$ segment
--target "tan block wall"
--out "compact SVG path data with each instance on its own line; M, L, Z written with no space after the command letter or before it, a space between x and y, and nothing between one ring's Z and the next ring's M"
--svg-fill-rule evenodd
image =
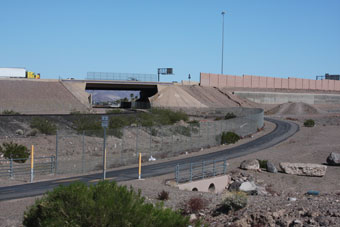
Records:
M200 78L200 86L225 87L237 87L252 88L291 89L317 90L332 91L340 91L340 81L330 80L316 80L297 78L281 78L267 77L248 75L238 76L217 74L201 73Z

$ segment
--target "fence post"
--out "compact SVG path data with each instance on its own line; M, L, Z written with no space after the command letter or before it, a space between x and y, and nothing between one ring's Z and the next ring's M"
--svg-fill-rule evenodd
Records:
M56 153L55 157L56 155L55 162L55 174L57 174L58 168L58 137L59 133L57 129L56 134Z
M192 139L193 133L192 126L190 126L190 146L191 152L193 150L193 146Z
M150 127L150 134L149 143L150 157L152 156L152 149L151 151L152 145L152 127Z
M136 126L136 156L138 160L138 126Z
M202 161L202 177L204 180L205 174L205 161Z
M54 157L52 154L51 159L51 175L53 172L54 161Z
M192 166L193 168L193 163L190 163L190 179L189 179L191 183L192 179L192 168L193 170Z
M172 133L171 138L171 151L174 155L174 148L173 150L174 144L174 136Z
M223 174L227 173L226 172L226 166L227 168L226 164L226 160L225 158L223 165Z
M13 160L11 156L10 161L10 178L13 179Z
M85 171L85 132L83 129L82 140L82 173L86 172Z
M217 131L216 122L214 122L214 136L213 140L216 146L217 145L218 145L217 137L217 133L216 129Z
M216 161L214 158L213 163L213 176L216 176Z
M209 122L207 122L207 138L208 142L207 140L208 143L206 144L210 145L210 141L209 140L210 136L209 129Z
M179 181L179 164L177 164L175 168L175 174L176 182L178 185Z

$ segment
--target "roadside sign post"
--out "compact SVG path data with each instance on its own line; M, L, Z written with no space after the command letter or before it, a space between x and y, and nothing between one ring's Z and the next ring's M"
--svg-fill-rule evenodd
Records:
M109 120L108 116L104 116L106 115L102 116L102 124L101 124L104 130L103 147L103 180L107 179L106 178L106 130L108 126L108 120Z

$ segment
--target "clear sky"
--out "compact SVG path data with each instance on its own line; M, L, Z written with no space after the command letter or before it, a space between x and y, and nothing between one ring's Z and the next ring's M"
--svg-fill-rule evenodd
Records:
M173 67L175 75L161 77L161 81L175 81L186 80L189 72L194 80L199 80L199 72L221 73L221 50L222 18L221 11L226 10L225 22L224 73L238 75L247 74L269 76L310 78L327 73L340 74L340 0L332 0L198 0L145 1L63 0L0 0L0 67L24 67L31 71L41 74L42 78L74 77L80 79L86 78L86 72L156 73L158 67Z

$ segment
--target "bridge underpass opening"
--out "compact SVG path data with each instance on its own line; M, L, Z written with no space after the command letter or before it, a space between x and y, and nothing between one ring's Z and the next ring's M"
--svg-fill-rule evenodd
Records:
M143 84L133 83L101 82L90 82L86 84L86 91L92 94L92 101L93 107L109 108L113 107L120 108L136 108L141 109L150 108L150 104L149 97L154 95L158 92L157 85L153 84Z

